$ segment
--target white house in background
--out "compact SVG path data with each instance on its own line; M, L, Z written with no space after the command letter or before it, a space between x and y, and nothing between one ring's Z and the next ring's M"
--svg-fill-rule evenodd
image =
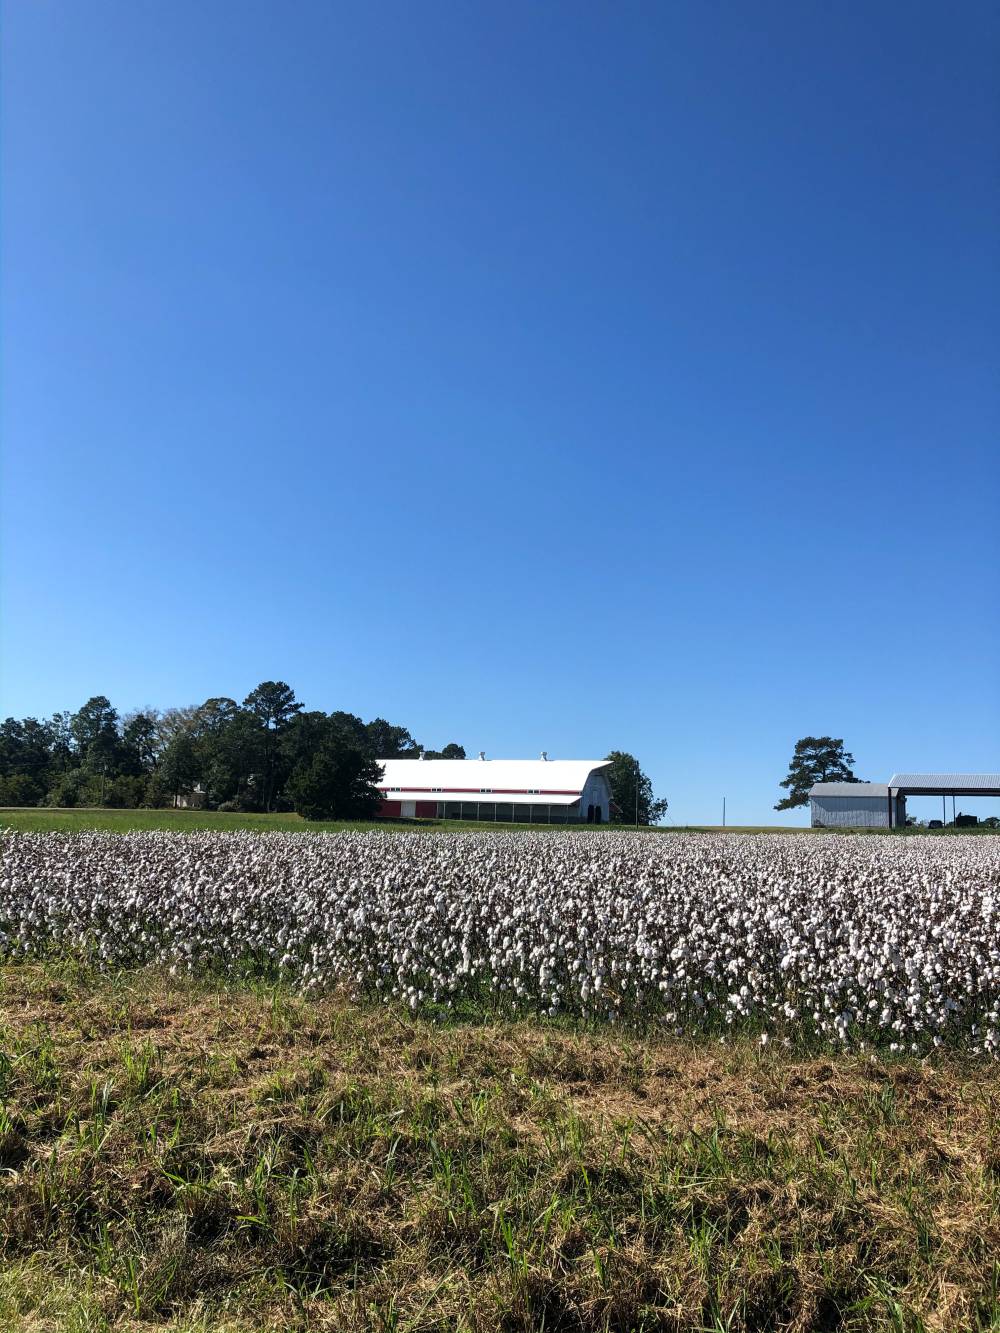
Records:
M609 767L609 760L550 760L544 752L540 759L488 759L482 752L477 759L379 759L384 774L377 785L383 797L379 814L388 818L440 818L552 824L608 822L611 811L611 790L604 770Z
M205 807L207 794L201 783L197 782L191 790L187 792L175 794L173 801L174 808L185 809L201 809Z

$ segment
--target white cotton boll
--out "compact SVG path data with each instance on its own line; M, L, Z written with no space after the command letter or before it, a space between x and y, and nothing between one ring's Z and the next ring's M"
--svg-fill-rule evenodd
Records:
M627 1022L658 1010L663 1020L693 1032L719 1020L738 1026L756 1012L847 1042L854 1023L907 1049L968 1040L993 1055L998 1041L1000 857L989 840L957 837L946 842L898 840L677 835L662 841L606 832L593 839L555 833L437 835L418 841L396 832L339 835L204 834L48 835L37 841L6 835L0 866L0 921L0 959L27 958L51 948L84 951L102 967L154 962L186 972L260 956L310 991L342 984L398 1002L477 993L481 978L535 1012L590 1012L596 995L611 992L598 1008Z

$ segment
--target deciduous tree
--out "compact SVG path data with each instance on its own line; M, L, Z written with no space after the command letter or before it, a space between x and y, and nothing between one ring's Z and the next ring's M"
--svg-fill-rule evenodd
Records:
M613 751L607 757L611 762L610 767L603 770L611 788L613 803L618 808L611 813L614 823L652 825L660 821L668 807L668 800L654 797L651 780L640 768L637 758L627 752Z

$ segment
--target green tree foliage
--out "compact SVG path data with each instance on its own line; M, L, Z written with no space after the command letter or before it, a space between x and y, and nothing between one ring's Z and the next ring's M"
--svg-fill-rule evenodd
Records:
M368 728L361 718L356 715L342 711L335 711L327 716L334 733L340 737L347 745L375 758L381 757L372 752Z
M200 734L198 744L202 780L210 804L228 804L240 809L257 810L263 808L263 778L266 735L257 718L238 707L230 720L216 729Z
M68 711L56 712L45 725L50 737L49 750L49 770L55 772L62 772L73 766L74 758L72 728L72 716Z
M12 774L11 776L0 778L0 806L36 806L44 799L46 791L45 785L40 781L25 774Z
M284 731L281 743L285 760L290 771L307 762L329 742L336 741L348 747L364 752L364 744L352 743L350 736L345 734L332 716L319 711L303 711L298 714Z
M192 718L192 728L201 736L217 736L236 719L240 711L239 706L234 699L226 696L211 697L196 709Z
M406 728L392 725L382 718L377 718L367 724L366 729L369 751L372 757L381 759L415 757L419 754L421 748Z
M255 716L262 725L269 730L280 731L289 723L294 715L302 711L303 705L295 700L294 691L284 682L265 681L258 685L243 701L243 708Z
M157 719L157 742L158 752L162 753L177 732L181 730L195 731L197 727L197 718L198 708L194 706L170 707L160 713Z
M668 808L668 800L654 797L651 780L641 769L636 757L626 752L613 751L606 757L612 764L603 771L609 782L613 800L612 820L617 823L649 826L658 823Z
M46 795L45 801L46 805L59 807L96 806L103 804L103 796L107 786L107 780L102 776L95 775L82 765L78 765L66 769L55 778Z
M379 717L367 723L353 713L306 711L285 681L264 681L240 703L227 696L213 696L200 705L138 710L121 718L106 696L93 696L76 712L55 713L48 721L8 718L0 723L0 804L68 806L131 806L165 804L201 785L208 806L247 810L292 809L292 776L298 791L309 777L327 805L357 817L378 807L371 784L382 776L374 760L401 755L416 756L420 748L410 732ZM441 757L465 757L464 748L453 741L440 752Z
M123 723L121 739L122 767L129 776L137 776L151 773L156 766L158 752L157 719L153 714L138 711Z
M378 809L381 797L374 784L381 778L381 769L377 762L332 736L307 760L300 763L293 772L289 784L289 792L295 811L308 820L371 818Z
M274 807L275 794L284 775L280 761L281 751L280 738L296 714L302 711L303 705L295 700L294 691L284 682L266 681L257 686L243 702L243 709L255 718L261 731L261 755L260 798L264 811L271 811Z
M778 784L788 790L788 794L773 807L778 811L806 805L810 788L817 782L858 782L853 770L854 756L844 751L844 742L841 738L807 736L796 742L787 777Z
M93 773L105 776L113 775L118 769L121 758L121 745L118 727L118 714L105 696L94 696L87 701L79 711L72 716L70 726L77 752L84 766Z
M54 737L50 725L31 717L21 721L8 717L0 725L0 772L10 777L18 776L30 779L44 789L46 778L52 766L52 748ZM23 801L11 802L7 804L27 804L33 802Z
M156 771L155 785L159 794L173 799L192 790L199 777L200 767L196 741L189 731L179 730L163 753Z

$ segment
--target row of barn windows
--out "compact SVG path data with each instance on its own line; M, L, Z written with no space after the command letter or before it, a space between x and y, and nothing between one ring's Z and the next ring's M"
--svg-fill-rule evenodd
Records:
M450 819L526 823L550 823L554 824L603 823L604 813L601 804L589 804L584 814L582 807L545 804L513 804L509 802L482 802L474 800L436 802L436 817Z

